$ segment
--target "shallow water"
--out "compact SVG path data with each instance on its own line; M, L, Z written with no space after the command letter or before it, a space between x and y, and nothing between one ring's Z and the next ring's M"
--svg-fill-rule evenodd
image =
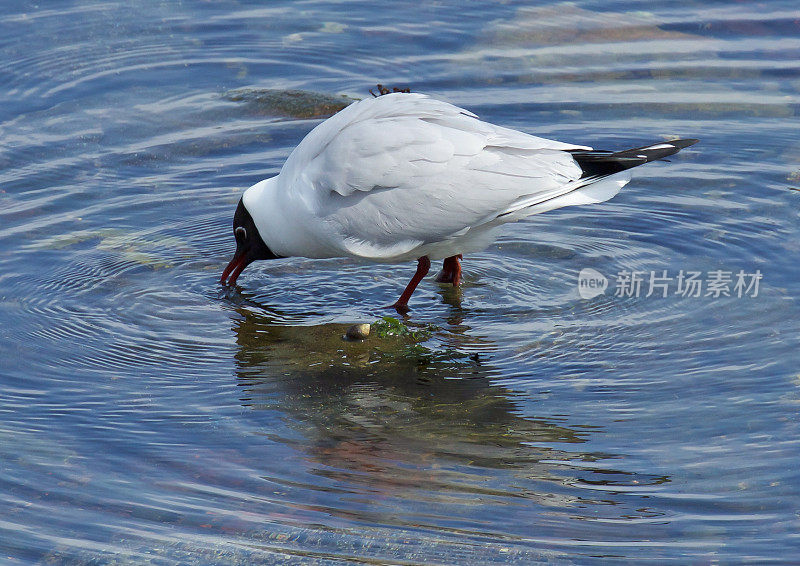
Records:
M0 558L9 563L442 563L792 563L800 546L798 279L800 15L793 2L675 2L655 8L648 2L541 4L444 1L433 4L345 2L40 4L4 2L0 24ZM234 247L229 222L242 189L277 172L293 146L346 96L361 99L377 82L430 93L471 109L485 119L548 137L617 150L679 135L703 140L665 164L647 165L612 202L559 210L510 226L496 246L464 260L465 283L460 292L425 281L414 296L408 324L418 338L372 336L361 344L340 339L349 323L376 321L401 290L415 266L291 259L250 267L232 292L216 282ZM699 271L706 285L712 271L763 275L757 291L695 297L675 294L679 271ZM610 280L607 291L587 300L578 294L578 272L591 267ZM644 275L640 295L616 296L624 270ZM667 271L669 296L648 292L650 273Z

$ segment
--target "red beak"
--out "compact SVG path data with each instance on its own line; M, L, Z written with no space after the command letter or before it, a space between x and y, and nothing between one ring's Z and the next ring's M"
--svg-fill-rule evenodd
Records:
M244 269L250 262L247 253L242 253L240 254L235 254L233 258L226 267L223 272L220 279L221 284L225 285L227 280L227 284L234 285L238 277Z

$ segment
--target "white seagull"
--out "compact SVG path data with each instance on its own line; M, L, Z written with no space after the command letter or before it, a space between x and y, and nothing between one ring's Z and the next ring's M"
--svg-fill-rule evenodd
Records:
M593 150L589 147L550 140L481 121L475 114L445 102L417 93L394 93L358 101L316 126L291 153L278 175L255 184L244 192L234 216L233 231L237 248L219 281L233 285L245 267L254 261L295 256L311 258L354 257L384 262L418 259L417 271L393 307L402 314L409 310L408 299L429 269L431 259L445 261L436 281L460 285L462 254L483 250L495 240L499 226L531 215L566 206L598 203L610 199L631 179L627 169L674 154L698 140L682 139L618 152Z

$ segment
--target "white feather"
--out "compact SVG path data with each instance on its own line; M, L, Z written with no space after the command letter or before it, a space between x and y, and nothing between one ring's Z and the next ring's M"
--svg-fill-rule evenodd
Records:
M630 177L620 174L590 185L568 150L591 148L545 139L480 121L474 114L447 103L416 94L391 94L355 103L315 127L291 154L277 177L256 184L245 192L244 202L267 246L278 255L314 257L358 256L387 262L429 255L433 260L483 248L491 243L496 225L563 206L601 202L615 195Z

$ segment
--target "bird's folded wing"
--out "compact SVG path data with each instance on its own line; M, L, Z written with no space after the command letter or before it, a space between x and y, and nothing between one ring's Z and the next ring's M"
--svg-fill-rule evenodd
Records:
M355 103L313 130L289 158L281 174L287 173L297 197L330 229L332 237L356 239L369 248L390 250L399 243L428 243L446 240L494 219L520 200L551 194L581 177L581 169L567 151L583 147L545 139L485 123L460 108L419 95L399 94L385 96L366 105Z

